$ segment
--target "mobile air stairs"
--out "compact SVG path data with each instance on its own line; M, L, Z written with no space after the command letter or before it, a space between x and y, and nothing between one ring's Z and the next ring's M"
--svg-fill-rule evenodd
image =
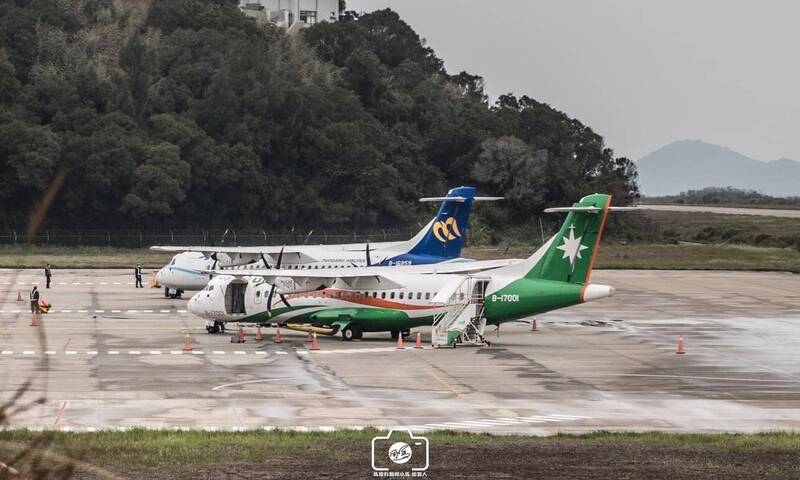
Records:
M486 324L486 319L484 315L484 295L489 279L470 276L456 276L434 297L433 303L442 303L447 308L444 312L434 316L431 338L431 343L434 348L443 347L454 347L459 343L480 346L485 344L484 331Z

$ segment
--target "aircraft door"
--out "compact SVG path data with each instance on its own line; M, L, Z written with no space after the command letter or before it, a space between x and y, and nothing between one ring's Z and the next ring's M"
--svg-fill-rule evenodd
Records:
M245 295L247 284L245 281L237 279L230 282L226 288L225 297L225 303L226 313L231 314L245 314Z

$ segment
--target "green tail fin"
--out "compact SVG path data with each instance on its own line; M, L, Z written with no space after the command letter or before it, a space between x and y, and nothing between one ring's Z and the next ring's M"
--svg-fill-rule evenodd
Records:
M532 267L525 276L534 279L543 279L582 284L588 282L601 237L612 196L604 194L593 194L585 197L571 207L550 209L545 210L551 212L569 212L559 232L528 260L533 262Z

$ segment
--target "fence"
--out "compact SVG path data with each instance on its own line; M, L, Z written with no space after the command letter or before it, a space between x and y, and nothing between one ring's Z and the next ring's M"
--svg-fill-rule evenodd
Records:
M105 246L135 248L162 245L240 246L318 244L358 243L407 240L418 230L382 230L362 232L293 231L239 230L174 230L158 231L136 230L44 230L39 232L32 238L30 243L41 246ZM28 243L23 229L0 231L0 245L22 245Z

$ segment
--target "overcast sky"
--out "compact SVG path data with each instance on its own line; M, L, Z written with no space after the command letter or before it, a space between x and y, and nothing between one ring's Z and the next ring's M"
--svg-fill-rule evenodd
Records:
M566 112L599 132L617 153L636 159L676 139L698 139L722 145L762 161L786 157L800 161L800 27L800 1L790 0L546 0L347 0L347 8L365 12L390 6L424 38L453 74L462 70L485 77L491 98L506 92L526 94Z

